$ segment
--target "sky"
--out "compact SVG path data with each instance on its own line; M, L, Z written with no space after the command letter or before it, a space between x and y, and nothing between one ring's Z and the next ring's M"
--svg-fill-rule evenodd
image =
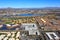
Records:
M37 8L50 7L60 7L60 0L0 0L0 8L5 8L9 7L14 8Z

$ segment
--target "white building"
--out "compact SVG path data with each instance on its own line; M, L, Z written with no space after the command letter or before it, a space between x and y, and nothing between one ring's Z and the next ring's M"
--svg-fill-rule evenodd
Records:
M53 39L58 40L59 40L59 36L54 32L46 32L46 34L49 38L49 40L55 40Z
M4 26L1 24L0 27L1 28Z
M34 23L23 23L22 26L24 29L25 30L29 31L29 35L40 35L37 25Z

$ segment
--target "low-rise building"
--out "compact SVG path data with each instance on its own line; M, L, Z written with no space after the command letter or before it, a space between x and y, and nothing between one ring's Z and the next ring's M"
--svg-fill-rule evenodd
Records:
M20 26L24 29L23 30L29 31L29 35L40 35L37 25L34 23L24 23Z
M57 32L45 32L46 34L46 40L60 40L60 36L59 38L58 34L55 33Z

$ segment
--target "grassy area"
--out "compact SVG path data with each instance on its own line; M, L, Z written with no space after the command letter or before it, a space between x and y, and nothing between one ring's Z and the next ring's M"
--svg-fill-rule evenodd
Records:
M1 18L1 19L3 22L3 24L12 24L23 23L35 23L36 22L34 17L25 17L15 18L11 17L13 18Z

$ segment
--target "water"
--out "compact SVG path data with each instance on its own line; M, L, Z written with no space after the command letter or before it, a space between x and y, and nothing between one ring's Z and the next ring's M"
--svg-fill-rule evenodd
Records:
M20 14L17 16L41 16L38 14Z
M6 25L5 26L4 23L2 28L0 28L0 30L8 30L8 27L7 29Z
M17 30L15 29L19 27L8 29L7 27L4 23L2 28L0 28L0 30Z

